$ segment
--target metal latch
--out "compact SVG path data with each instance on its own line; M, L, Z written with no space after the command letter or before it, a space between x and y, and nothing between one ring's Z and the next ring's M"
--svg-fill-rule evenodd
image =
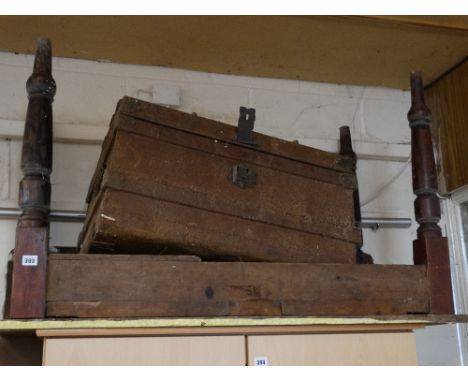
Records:
M230 179L232 183L239 187L244 189L256 186L256 178L257 176L254 170L245 165L241 164L237 164L232 167L230 175Z
M234 139L238 143L250 145L257 145L253 140L253 135L252 133L254 128L255 116L255 109L251 108L249 109L245 107L240 107L240 112L237 129L236 135Z

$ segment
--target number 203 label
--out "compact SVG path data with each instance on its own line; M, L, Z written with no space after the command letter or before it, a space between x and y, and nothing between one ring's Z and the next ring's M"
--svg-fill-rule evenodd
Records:
M36 255L24 255L22 256L22 260L21 262L22 266L38 266L38 256Z

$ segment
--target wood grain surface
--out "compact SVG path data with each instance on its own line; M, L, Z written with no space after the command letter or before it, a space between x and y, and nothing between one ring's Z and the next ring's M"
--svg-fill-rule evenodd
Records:
M468 123L468 62L466 58L463 63L453 69L426 88L426 102L432 114L432 124L434 136L438 144L437 156L439 167L439 174L441 182L441 192L450 192L468 183L468 163L467 159L468 141L466 130Z
M56 56L89 60L104 60L112 62L177 68L214 73L357 85L383 86L404 89L408 88L407 74L412 70L421 69L432 81L463 58L468 45L467 16L401 16L374 16L347 16L4 16L0 17L0 28L3 38L0 42L0 49L9 52L32 53L31 41L41 35L48 35L54 43ZM209 78L223 85L224 78ZM18 24L22 26L21 33L17 33Z
M245 336L205 336L203 337L151 337L145 338L139 337L109 338L61 338L45 339L43 365L50 366L57 365L78 366L126 366L244 366L246 361L245 350Z
M354 160L348 155L330 153L254 132L255 145L245 145L235 141L236 127L125 96L117 106L87 196L88 207L86 220L79 240L81 253L193 253L205 259L288 262L357 263L357 249L362 243L362 236L356 213L355 192L357 185ZM233 181L233 169L242 165L255 174L256 182L249 187L241 187Z
M343 366L347 365L378 366L417 365L416 343L414 333L410 332L402 332L398 333L367 333L288 335L247 336L248 348L248 365L255 365L255 359L259 357L266 358L269 366L300 366L305 365L314 366Z
M360 315L428 313L428 289L424 266L317 264L296 263L188 262L154 261L152 256L142 260L129 256L114 262L113 255L96 257L92 255L82 255L80 259L67 259L67 254L50 257L47 296L47 316L52 317L138 317L241 316Z

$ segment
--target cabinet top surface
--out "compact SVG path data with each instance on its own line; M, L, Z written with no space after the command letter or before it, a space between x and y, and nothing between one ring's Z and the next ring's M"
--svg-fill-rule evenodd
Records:
M0 333L42 330L85 329L179 329L191 329L218 328L221 332L223 328L243 328L247 330L259 330L266 327L270 330L275 327L287 328L302 327L311 330L315 327L335 329L339 327L357 328L365 326L377 329L383 326L387 327L396 326L419 327L429 325L463 322L468 322L468 316L459 315L445 316L423 315L410 315L406 316L352 317L228 317L194 318L162 318L140 319L95 319L91 320L73 319L66 319L54 320L50 319L28 320L0 320Z

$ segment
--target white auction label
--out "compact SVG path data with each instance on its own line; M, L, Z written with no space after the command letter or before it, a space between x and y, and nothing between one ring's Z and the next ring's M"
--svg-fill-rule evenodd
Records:
M255 366L268 366L268 358L264 356L262 357L256 357L254 358L254 362Z
M22 258L22 263L21 261L22 266L38 266L38 256L36 255L23 255Z

